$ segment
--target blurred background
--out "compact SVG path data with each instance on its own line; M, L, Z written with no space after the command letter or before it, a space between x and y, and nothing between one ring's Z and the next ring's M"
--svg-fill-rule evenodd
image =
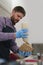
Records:
M30 25L28 26L29 32L29 38L28 42L33 45L33 46L35 49L33 52L33 54L39 53L37 52L43 53L43 0L0 0L0 16L5 16L10 17L10 14L13 8L13 7L18 6L18 5L23 6L26 11L26 16L21 20L20 21L20 22L15 25L15 26L17 30L21 29L21 22L26 22ZM19 47L24 43L22 39L16 39L17 44Z

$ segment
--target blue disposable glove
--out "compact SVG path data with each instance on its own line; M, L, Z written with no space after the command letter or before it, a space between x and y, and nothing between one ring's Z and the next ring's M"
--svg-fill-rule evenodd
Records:
M18 52L21 56L26 57L30 56L31 54L32 56L32 52L27 52L21 51L19 50Z
M27 38L28 34L24 34L28 32L28 30L26 29L21 29L23 30L18 30L20 31L16 32L16 38Z

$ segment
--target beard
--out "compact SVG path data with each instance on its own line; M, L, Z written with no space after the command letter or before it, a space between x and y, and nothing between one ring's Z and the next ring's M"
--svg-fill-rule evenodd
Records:
M14 25L20 20L15 20L12 15L11 20L13 25Z
M12 15L11 20L13 25L15 25L16 24Z

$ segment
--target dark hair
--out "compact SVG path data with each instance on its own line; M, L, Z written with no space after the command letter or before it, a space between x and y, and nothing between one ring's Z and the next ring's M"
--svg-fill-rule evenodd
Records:
M23 13L24 17L26 13L23 7L19 6L17 6L13 8L13 11L19 12Z

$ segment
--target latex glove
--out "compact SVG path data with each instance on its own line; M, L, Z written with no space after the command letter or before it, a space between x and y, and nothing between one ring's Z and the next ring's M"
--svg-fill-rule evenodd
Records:
M27 38L28 36L28 34L25 34L29 31L26 29L21 29L23 30L18 30L20 31L16 32L16 38Z
M20 53L18 54L24 57L27 57L31 55L32 53L33 52L28 52L20 51L19 49L18 53Z

